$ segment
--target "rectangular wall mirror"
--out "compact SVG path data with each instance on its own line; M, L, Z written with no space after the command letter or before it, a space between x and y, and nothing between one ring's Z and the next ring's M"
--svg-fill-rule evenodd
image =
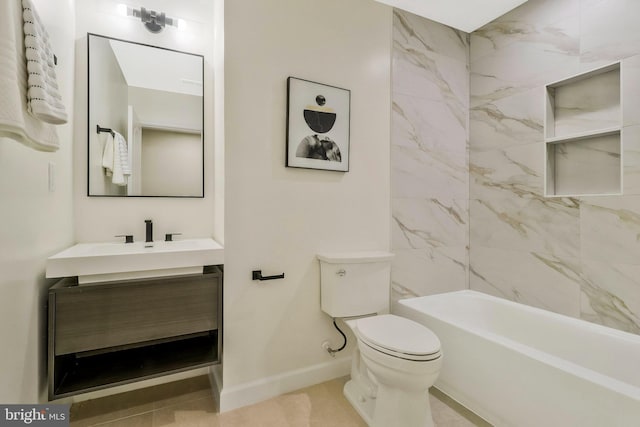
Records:
M88 34L88 196L119 196L204 197L203 69L203 56L135 43L92 34Z

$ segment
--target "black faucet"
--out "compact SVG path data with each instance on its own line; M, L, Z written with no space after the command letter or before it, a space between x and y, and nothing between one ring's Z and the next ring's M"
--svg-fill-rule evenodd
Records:
M146 233L145 243L153 242L153 225L152 220L148 219L146 221L145 219Z

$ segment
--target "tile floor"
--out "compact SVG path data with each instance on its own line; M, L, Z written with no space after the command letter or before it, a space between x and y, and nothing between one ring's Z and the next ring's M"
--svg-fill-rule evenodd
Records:
M342 389L348 377L340 378L293 392L259 403L221 414L216 412L216 403L212 397L207 375L121 394L73 404L71 408L71 427L105 426L110 427L358 427L366 425L342 394ZM490 425L434 388L430 396L434 420L437 427L467 427L478 426L485 427Z

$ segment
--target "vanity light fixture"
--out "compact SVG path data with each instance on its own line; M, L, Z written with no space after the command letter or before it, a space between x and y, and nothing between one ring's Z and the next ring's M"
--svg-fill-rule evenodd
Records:
M122 3L118 4L118 5L118 13L124 16L131 16L135 18L139 18L147 29L149 31L154 34L162 31L166 25L175 26L173 27L180 28L184 22L180 19L168 17L165 13L152 10L141 7L137 9Z

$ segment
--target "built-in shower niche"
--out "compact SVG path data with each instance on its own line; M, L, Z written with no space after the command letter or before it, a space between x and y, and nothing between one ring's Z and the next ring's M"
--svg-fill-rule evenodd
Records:
M545 180L545 196L567 196L621 194L622 184L621 131L622 124L620 70L620 62L584 73L546 86L545 95L545 149L546 157Z

